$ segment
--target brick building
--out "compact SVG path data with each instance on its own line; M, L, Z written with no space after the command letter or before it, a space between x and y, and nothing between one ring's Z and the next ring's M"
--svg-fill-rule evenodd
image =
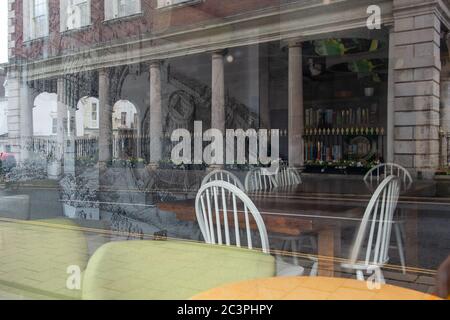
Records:
M78 101L84 97L97 97L99 101L99 162L109 162L112 157L112 107L118 100L127 100L136 105L140 134L149 138L140 140L136 155L155 165L170 153L170 132L181 126L192 130L193 122L198 119L211 128L275 128L281 130L281 155L295 168L316 160L330 161L382 159L400 164L425 177L431 177L440 166L448 162L446 137L450 131L450 75L448 71L447 32L449 28L449 1L425 0L226 0L111 0L9 0L9 57L8 74L9 108L8 118L9 138L14 152L23 160L32 156L27 145L32 133L32 112L34 97L43 92L58 93L58 144L67 146L67 112L74 118ZM372 13L368 8L374 5L381 11L381 28L367 27Z

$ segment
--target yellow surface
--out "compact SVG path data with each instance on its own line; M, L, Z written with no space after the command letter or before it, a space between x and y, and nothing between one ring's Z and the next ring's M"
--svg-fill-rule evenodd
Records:
M200 243L173 241L126 241L108 243L99 248L90 259L83 280L83 299L103 300L108 299L136 299L143 300L188 299L198 293L229 283L251 279L275 276L275 262L273 256L257 251Z
M68 277L67 270L68 266L79 266L82 272L87 264L88 257L86 240L83 233L76 230L76 224L68 219L55 219L51 220L25 221L4 220L0 221L0 296L11 294L14 298L39 299L81 299L81 290L69 290L66 285Z
M369 290L367 282L359 281L353 279L314 277L300 277L282 278L280 277L246 281L228 285L210 290L193 297L192 300L438 300L437 297L419 292L395 286L387 285L382 286L379 290Z

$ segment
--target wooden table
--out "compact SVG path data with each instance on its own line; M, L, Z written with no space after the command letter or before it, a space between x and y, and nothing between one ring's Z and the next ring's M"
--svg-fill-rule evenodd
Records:
M260 211L270 235L280 235L290 237L297 237L304 232L318 232L318 255L322 258L319 262L319 275L334 277L334 264L333 257L348 258L340 254L340 237L342 224L349 222L357 227L373 192L365 184L361 179L355 180L344 176L337 179L316 179L306 178L303 184L293 187L276 188L266 192L249 193L250 197ZM409 190L403 192L399 200L398 208L407 210L407 217L405 227L408 241L405 245L406 260L409 265L418 266L418 208L424 203L429 203L435 207L437 201L446 208L446 203L450 204L450 199L433 197L435 186L433 182L425 181L416 181ZM194 200L188 200L157 204L160 210L174 212L179 220L186 221L196 221Z
M335 268L335 263L332 258L340 256L340 237L341 223L350 220L357 220L361 218L363 213L363 207L351 208L340 205L325 205L319 202L313 203L304 203L302 200L285 198L279 199L275 198L267 198L258 194L250 194L250 196L263 217L268 233L272 235L283 237L297 237L306 232L317 232L318 236L318 253L321 258L319 261L319 275L324 276L334 276ZM196 221L195 200L178 201L158 204L158 208L161 210L175 213L178 219L182 221ZM252 224L251 227L256 230L256 224ZM230 224L234 223L230 220Z
M367 282L359 281L352 279L317 277L289 277L291 278L278 277L246 281L227 285L210 290L195 296L190 299L195 300L440 300L438 297L431 295L391 285L384 285L377 289L370 289Z

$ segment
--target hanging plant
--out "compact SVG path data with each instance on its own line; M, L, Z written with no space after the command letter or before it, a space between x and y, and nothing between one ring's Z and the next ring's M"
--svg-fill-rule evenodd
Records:
M360 74L369 74L373 73L373 72L377 66L372 61L367 59L362 59L364 60L353 61L348 63L348 67L351 72L354 72Z
M320 56L342 56L350 49L346 48L344 44L341 39L328 39L324 40L318 40L314 41L315 52Z

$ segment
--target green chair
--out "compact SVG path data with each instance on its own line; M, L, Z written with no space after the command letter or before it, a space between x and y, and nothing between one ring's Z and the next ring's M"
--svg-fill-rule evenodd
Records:
M84 235L79 229L74 221L62 218L61 219L29 221L1 218L0 223L0 296L5 295L6 297L30 299L81 299L81 290L72 290L67 287L67 281L71 275L67 273L69 267L76 267L83 272L88 262L87 245Z
M259 251L199 243L175 241L128 241L126 242L114 242L106 244L99 248L90 259L84 275L82 286L82 298L90 300L117 299L161 300L170 299L188 299L197 294L225 284L257 278L275 277L275 262L272 256Z

